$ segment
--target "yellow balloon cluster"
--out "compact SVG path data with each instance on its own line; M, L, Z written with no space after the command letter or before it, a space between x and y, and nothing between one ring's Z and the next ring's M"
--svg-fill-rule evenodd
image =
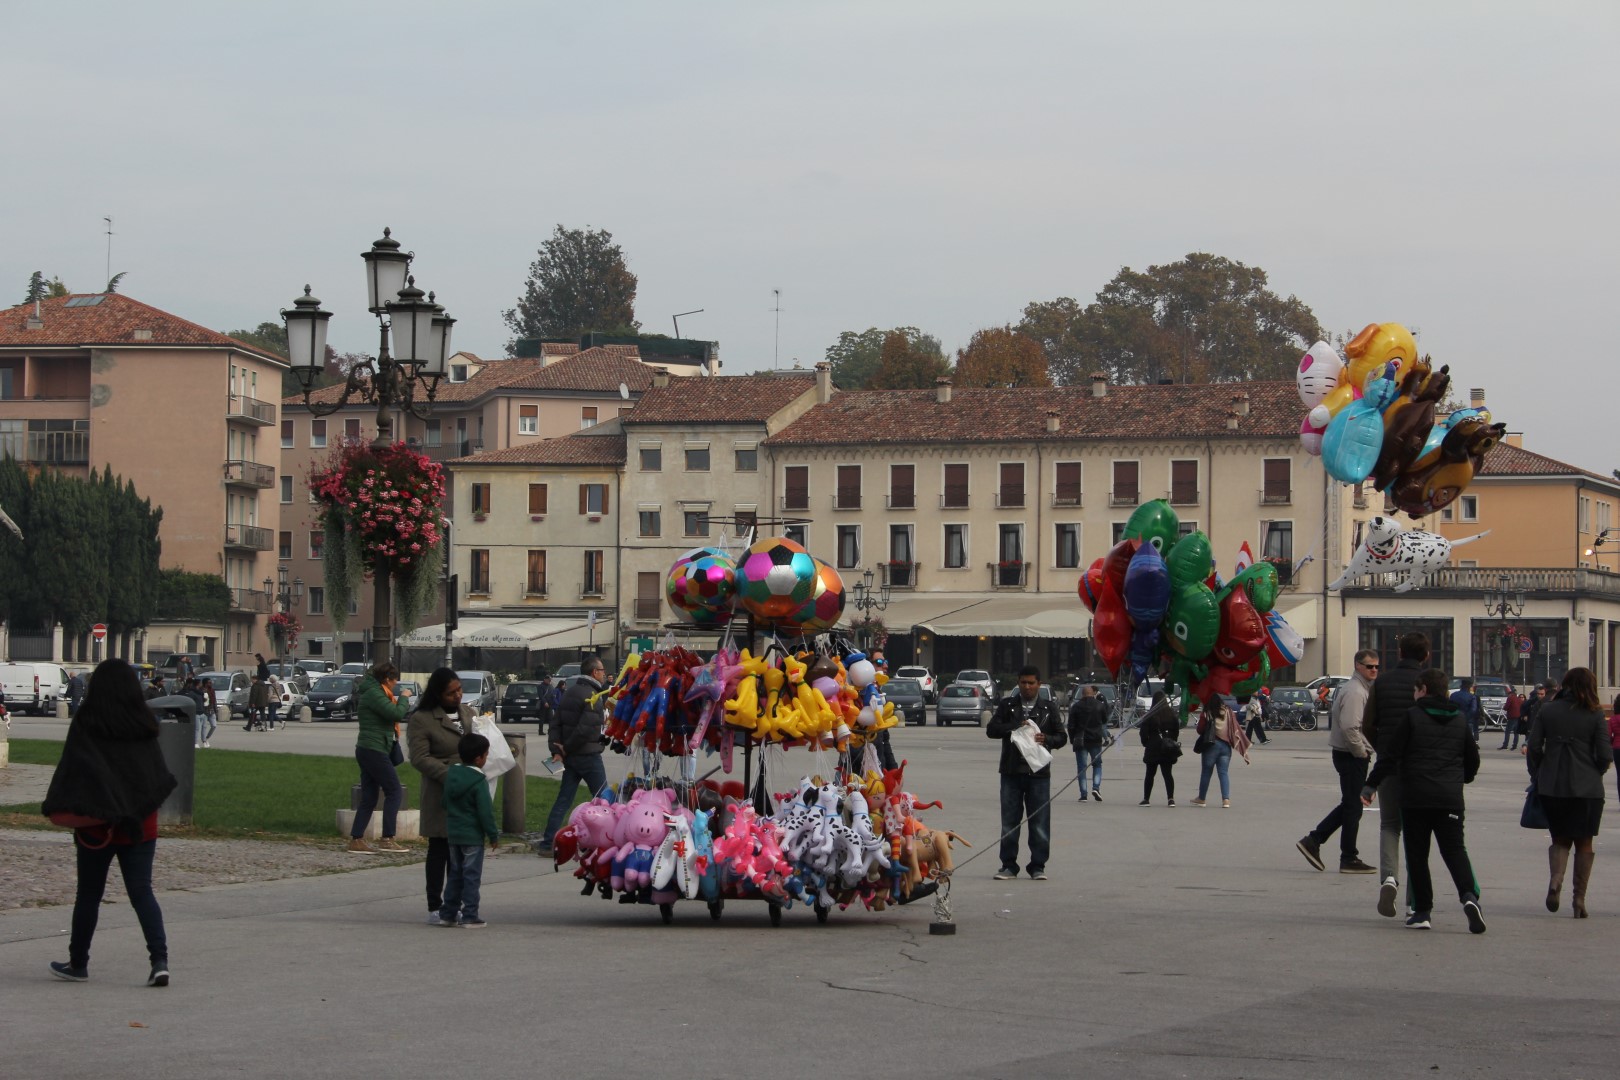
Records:
M735 696L724 702L725 723L747 733L757 741L845 750L862 745L880 731L897 724L893 706L876 695L863 704L860 691L852 685L839 658L811 654L768 656L754 656L746 649L740 656L741 675ZM877 685L886 678L879 675Z

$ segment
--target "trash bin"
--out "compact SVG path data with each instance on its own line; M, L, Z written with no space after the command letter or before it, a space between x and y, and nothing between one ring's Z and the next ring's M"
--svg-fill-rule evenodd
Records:
M507 734L506 739L516 761L515 766L502 775L500 782L501 808L501 828L504 833L521 834L527 831L526 794L526 736L522 734Z
M158 824L163 825L188 825L192 823L195 780L195 703L189 698L181 696L169 696L151 699L148 704L159 720L159 746L167 767L179 783L158 810Z

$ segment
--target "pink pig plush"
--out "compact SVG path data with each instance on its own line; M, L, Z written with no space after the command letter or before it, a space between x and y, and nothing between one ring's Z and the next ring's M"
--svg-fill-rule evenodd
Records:
M618 846L612 854L613 864L611 882L613 889L621 891L637 891L651 885L651 873L654 854L663 841L668 830L665 816L674 809L673 792L666 790L641 789L635 792L618 821L614 839Z

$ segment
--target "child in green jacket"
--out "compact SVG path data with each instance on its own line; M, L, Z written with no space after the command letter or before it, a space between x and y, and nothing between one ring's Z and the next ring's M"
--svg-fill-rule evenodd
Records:
M498 850L499 831L495 818L487 780L482 770L489 753L489 739L475 733L461 736L458 746L459 761L448 769L444 785L448 852L447 878L440 915L440 925L446 927L481 928L488 924L479 915L480 890L483 861L483 841L487 835L490 851Z

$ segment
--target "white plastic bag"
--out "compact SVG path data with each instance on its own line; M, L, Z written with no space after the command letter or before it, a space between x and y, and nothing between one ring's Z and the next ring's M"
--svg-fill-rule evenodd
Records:
M505 737L490 714L476 714L472 721L473 732L489 740L490 746L487 759L482 770L488 779L491 797L495 795L497 779L503 774L516 766L516 759Z
M1021 753L1032 773L1037 773L1046 767L1053 760L1050 751L1035 741L1035 736L1040 733L1039 727L1032 722L1027 721L1024 725L1014 731L1011 736L1012 741Z

